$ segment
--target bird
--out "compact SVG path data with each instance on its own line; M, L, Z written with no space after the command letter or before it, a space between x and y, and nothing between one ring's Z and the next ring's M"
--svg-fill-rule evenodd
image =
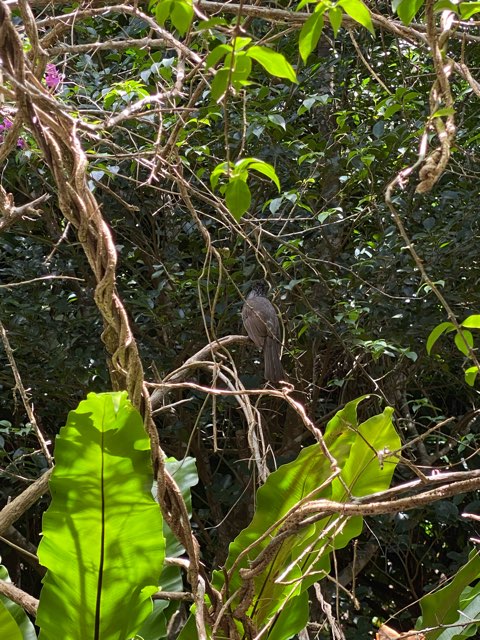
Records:
M265 280L258 280L253 283L242 308L242 317L243 323L249 337L259 349L263 350L264 362L264 378L275 384L286 377L280 360L281 350L281 338L280 325L275 308L267 297L268 286Z

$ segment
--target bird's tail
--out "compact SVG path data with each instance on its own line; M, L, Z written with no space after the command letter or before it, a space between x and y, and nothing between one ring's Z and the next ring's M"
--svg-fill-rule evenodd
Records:
M285 374L280 359L281 346L279 342L273 338L267 336L265 340L263 354L264 352L264 359L265 379L271 382L276 383L285 378Z

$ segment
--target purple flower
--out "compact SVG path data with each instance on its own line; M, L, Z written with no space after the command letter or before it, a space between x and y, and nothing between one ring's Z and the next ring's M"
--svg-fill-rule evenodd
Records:
M59 85L63 78L59 72L55 64L49 63L46 66L45 80L46 84L49 89L55 89Z
M4 140L4 133L2 133L11 127L13 123L9 118L5 117L4 116L2 124L1 122L0 125L0 144L2 144Z
M0 144L4 143L4 132L12 127L13 123L8 117L4 117L2 122L0 124ZM26 141L21 137L17 139L17 146L21 149L26 149L27 147Z
M12 122L9 118L5 117L4 116L3 123L0 123L0 131L3 131L8 129L11 128L13 123Z

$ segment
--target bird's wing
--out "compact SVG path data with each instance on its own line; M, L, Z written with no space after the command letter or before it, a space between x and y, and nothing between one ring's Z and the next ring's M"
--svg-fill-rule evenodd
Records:
M279 335L279 324L275 309L269 300L263 297L254 297L248 299L243 306L242 317L244 325L251 340L255 343L258 348L263 349L266 336L270 336L278 339Z

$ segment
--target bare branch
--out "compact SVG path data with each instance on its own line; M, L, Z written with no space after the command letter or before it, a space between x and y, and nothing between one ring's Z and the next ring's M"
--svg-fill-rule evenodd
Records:
M23 492L3 508L0 512L0 535L4 535L8 531L9 527L15 523L42 495L48 492L48 484L51 473L53 469L52 468L47 471Z
M39 602L37 599L15 586L11 583L0 579L0 593L23 608L26 612L35 617Z

